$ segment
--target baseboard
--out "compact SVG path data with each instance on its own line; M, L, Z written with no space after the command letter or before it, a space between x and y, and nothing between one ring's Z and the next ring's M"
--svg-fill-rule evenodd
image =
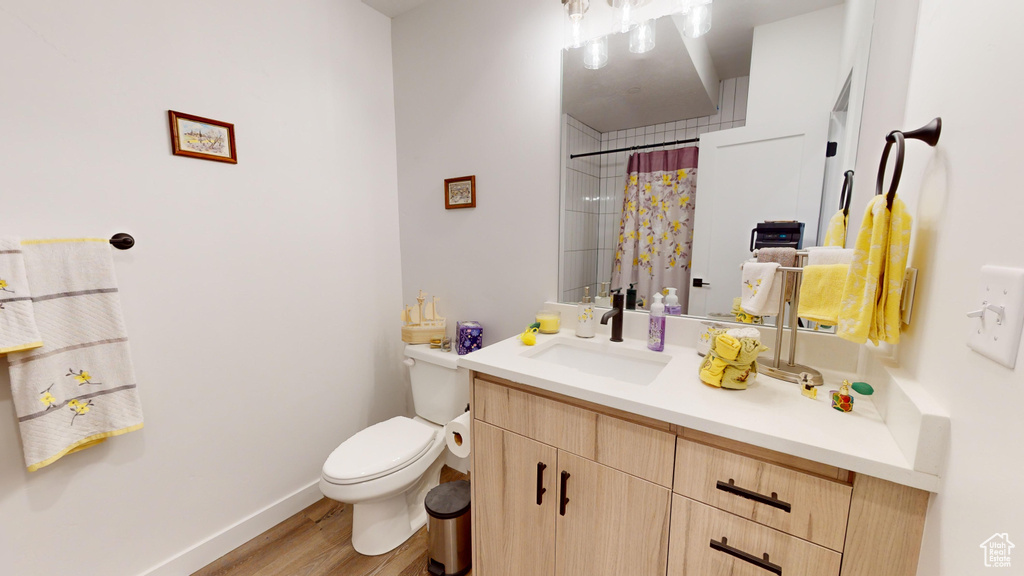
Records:
M317 480L270 505L216 534L140 574L140 576L183 576L191 574L319 500L323 497L319 489Z

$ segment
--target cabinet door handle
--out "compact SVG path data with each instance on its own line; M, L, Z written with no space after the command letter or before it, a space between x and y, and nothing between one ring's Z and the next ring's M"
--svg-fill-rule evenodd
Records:
M543 472L546 468L545 464L541 462L537 462L537 482L536 503L538 506L542 505L542 497L546 490L543 486Z
M782 575L782 567L769 561L769 553L764 553L762 559L750 554L732 547L727 544L727 538L723 536L720 543L712 538L709 543L711 548L737 558L780 576Z
M718 481L716 485L717 489L776 508L791 514L791 504L778 499L777 493L772 492L771 496L766 496L762 494L736 486L734 479L730 478L727 482Z
M563 470L561 473L561 488L560 511L560 515L564 516L565 514L567 503L571 500L566 496L567 492L567 482L571 475L568 472Z

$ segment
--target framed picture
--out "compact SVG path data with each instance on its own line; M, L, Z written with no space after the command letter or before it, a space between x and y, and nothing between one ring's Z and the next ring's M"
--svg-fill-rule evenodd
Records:
M175 155L237 164L237 154L235 144L234 125L206 118L169 110L168 114L169 118L173 153Z
M476 200L475 185L475 176L465 176L467 177L454 178L445 180L445 209L467 208L471 208L475 207Z

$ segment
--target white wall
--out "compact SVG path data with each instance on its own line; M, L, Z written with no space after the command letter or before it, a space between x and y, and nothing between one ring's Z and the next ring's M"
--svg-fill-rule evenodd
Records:
M136 575L317 480L323 460L340 441L369 423L406 411L406 385L399 369L398 315L401 305L390 21L358 1L183 0L174 4L109 0L89 2L0 0L0 231L25 237L98 236L126 230L136 235L137 247L115 257L147 427L65 458L32 475L25 471L6 370L0 369L0 573L24 575ZM238 166L171 156L166 115L168 108L236 123ZM481 179L487 195L498 176Z
M563 12L560 4L549 0L527 0L516 2L472 2L464 0L435 0L393 20L393 34L403 289L405 301L411 302L419 288L442 298L442 312L453 326L456 320L478 320L483 324L485 345L521 332L531 321L540 303L557 297L560 118L560 57ZM474 209L444 210L443 179L475 174L478 200Z
M1017 134L1024 130L1024 115L1018 97L1024 90L1024 76L1006 71L1018 70L1024 44L1018 23L1024 18L1024 4L1011 0L990 1L980 15L975 4L945 0L921 0L906 108L905 128L915 128L940 115L944 123L941 141L934 150L919 142L909 142L900 193L915 215L910 265L920 269L914 320L899 346L899 362L907 373L927 387L952 416L951 448L941 491L931 502L918 574L932 576L987 573L979 545L996 532L1007 533L1017 547L1012 568L992 573L1020 574L1024 566L1024 493L1020 492L1024 463L1020 447L1024 434L1019 399L1024 389L1024 354L1011 371L969 350L964 343L972 321L964 313L977 308L978 272L983 264L1024 267L1020 226L1021 189L1018 167L1022 150ZM858 162L866 167L878 162L878 154ZM981 109L1003 111L998 114L978 114Z
M840 60L844 13L844 6L839 5L777 22L755 27L751 61L747 126L786 119L827 119L836 97L837 64Z
M601 176L603 155L570 159L569 155L600 151L602 134L567 114L563 114L562 137L562 151L564 179L562 189L564 197L560 224L563 235L561 239L561 271L559 301L581 301L585 286L590 286L590 297L597 297L599 235L603 236L604 229L598 229L604 204L601 194L602 184Z

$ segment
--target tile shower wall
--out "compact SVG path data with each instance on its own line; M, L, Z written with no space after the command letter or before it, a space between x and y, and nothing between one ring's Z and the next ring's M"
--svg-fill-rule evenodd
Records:
M583 286L591 286L591 295L595 296L598 270L599 206L601 183L602 155L567 160L564 191L564 235L561 273L562 301L579 301L583 298ZM565 131L569 154L595 152L601 149L601 133L565 114Z
M584 286L591 286L591 295L596 295L598 282L609 281L620 226L627 162L631 153L627 151L567 161L566 180L565 236L562 272L562 301L580 301ZM695 138L705 133L745 126L749 77L739 77L721 81L718 114L666 123L599 134L587 126L568 116L565 126L570 153L590 151L595 137L599 140L593 150L608 150ZM672 145L647 149L647 151L669 149Z

